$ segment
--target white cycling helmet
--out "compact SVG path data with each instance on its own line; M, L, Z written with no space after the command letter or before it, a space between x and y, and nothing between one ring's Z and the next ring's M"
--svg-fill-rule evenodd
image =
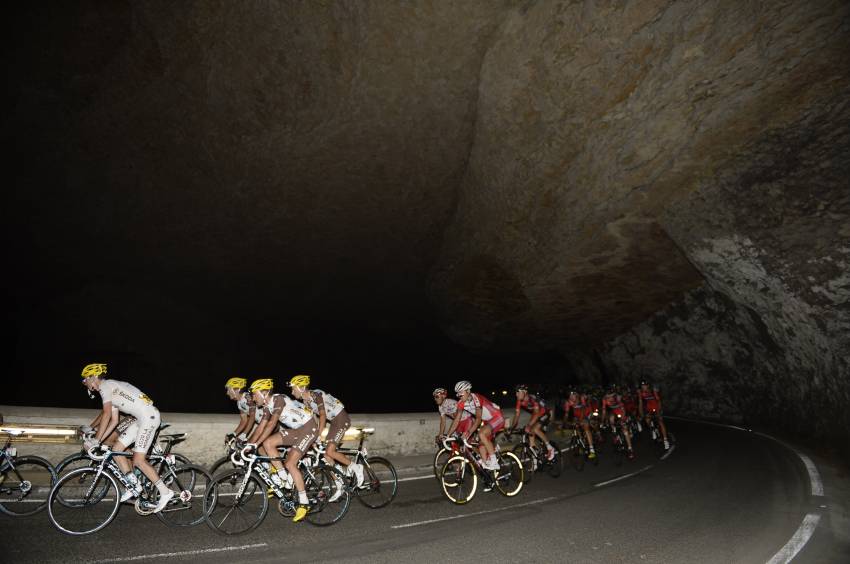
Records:
M472 386L469 381L464 380L456 383L454 390L457 394L467 391L471 390Z

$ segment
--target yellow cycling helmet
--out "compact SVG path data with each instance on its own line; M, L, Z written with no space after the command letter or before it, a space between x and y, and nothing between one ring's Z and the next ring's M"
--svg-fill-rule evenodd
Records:
M289 385L291 387L301 387L305 388L309 386L310 382L310 375L296 375L290 380Z
M244 389L247 384L247 380L245 378L235 377L231 377L226 383L226 388L232 388L238 390Z
M104 363L92 363L85 366L82 371L81 375L82 379L86 379L90 377L96 377L107 373L107 365Z
M253 381L250 386L250 392L258 391L267 390L272 390L274 386L273 379L258 379Z

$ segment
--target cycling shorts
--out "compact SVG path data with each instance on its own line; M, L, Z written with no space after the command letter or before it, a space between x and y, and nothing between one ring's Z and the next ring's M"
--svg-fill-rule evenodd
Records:
M344 408L331 420L327 435L327 442L332 442L339 446L343 441L345 433L349 428L351 424L351 420Z
M118 442L126 447L133 445L138 435L139 425L137 421L133 418L129 425L124 426L124 429L119 432Z
M135 442L135 446L133 452L147 453L153 443L154 438L159 427L161 420L160 413L156 407L149 406L146 412L143 416L137 418L137 422L139 426Z
M279 432L283 440L281 444L284 446L290 447L299 451L303 454L308 450L318 436L318 428L317 421L313 420L306 423L300 427L295 429L290 429L281 427Z
M505 426L505 421L502 415L501 411L499 411L490 418L486 423L491 429L493 438L500 431L504 430Z

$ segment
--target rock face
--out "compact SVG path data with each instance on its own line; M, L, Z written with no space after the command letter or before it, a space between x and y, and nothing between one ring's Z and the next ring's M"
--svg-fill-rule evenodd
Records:
M850 4L843 0L802 2L675 1L671 0L507 2L285 3L234 7L230 2L69 4L59 8L31 8L15 22L11 70L14 111L3 131L20 161L15 187L14 250L26 259L32 285L15 294L22 308L46 295L56 302L42 311L69 310L76 315L121 314L88 297L100 283L178 304L191 299L193 312L215 309L219 318L292 324L349 318L390 332L430 322L433 308L441 328L457 342L481 350L561 351L585 379L646 374L685 391L676 406L691 413L781 420L759 402L764 396L801 414L803 398L832 409L848 400L850 216L850 56ZM728 387L727 399L715 402L717 381Z

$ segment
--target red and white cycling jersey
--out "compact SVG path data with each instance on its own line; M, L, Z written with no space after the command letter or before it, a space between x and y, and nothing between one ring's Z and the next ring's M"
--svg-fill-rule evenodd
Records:
M438 408L438 412L442 415L454 420L458 412L458 402L455 400L447 397ZM470 415L469 411L461 410L460 413L460 420L462 421L468 419Z
M281 425L292 429L296 429L313 420L313 415L302 403L292 399L284 394L275 394L269 400L266 406L266 410L271 418L277 417Z
M624 415L625 413L623 404L621 399L618 394L606 394L603 398L602 403L603 407L611 411L616 414Z
M501 410L493 403L485 397L477 393L471 393L468 400L457 401L457 409L468 412L470 415L475 416L477 408L481 408L482 412L482 420L486 422L495 417L501 417Z

